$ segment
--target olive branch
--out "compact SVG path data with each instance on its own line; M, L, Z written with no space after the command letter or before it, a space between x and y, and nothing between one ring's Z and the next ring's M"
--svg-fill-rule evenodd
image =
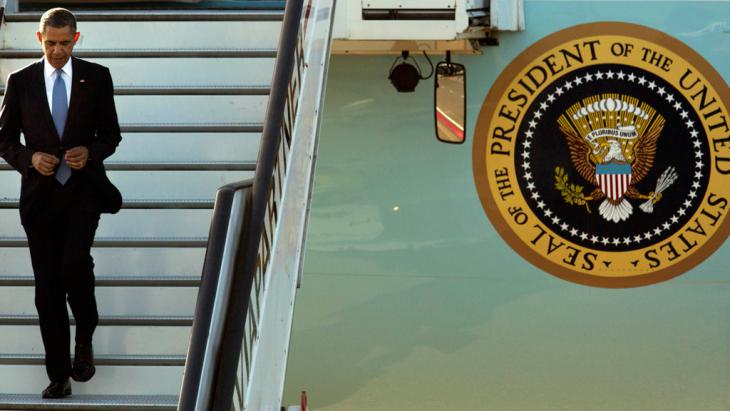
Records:
M591 211L587 202L587 198L583 193L583 187L575 184L570 184L568 181L568 177L563 168L559 166L555 168L555 186L560 192L565 202L569 204L579 205L585 205L587 211L590 215Z

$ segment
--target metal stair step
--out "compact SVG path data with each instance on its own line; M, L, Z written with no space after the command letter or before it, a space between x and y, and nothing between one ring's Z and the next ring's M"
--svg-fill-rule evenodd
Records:
M116 11L82 11L76 10L74 14L78 21L281 21L283 17L283 11L276 10L266 11L225 11L221 10L209 11L168 11L164 10ZM5 14L5 21L10 22L39 22L42 12L22 12Z
M123 171L255 171L256 163L248 161L105 161L104 163L106 170ZM15 170L4 161L0 160L0 171Z
M122 207L126 209L213 209L214 205L214 199L156 199L152 200L140 199L124 199ZM2 207L2 202L0 199L0 207Z
M184 366L185 362L185 355L117 355L103 354L94 356L95 365L104 366ZM45 354L0 354L0 365L45 365Z
M99 326L191 326L193 319L191 316L99 316ZM38 325L38 316L21 314L15 315L2 314L0 317L0 325ZM72 316L69 320L72 325L76 324Z
M270 49L159 49L80 49L74 49L74 56L81 58L168 58L276 58L276 49ZM35 58L41 56L41 52L36 49L5 49L0 51L0 58Z
M116 85L114 88L114 95L204 95L208 96L213 95L268 95L270 92L270 86L266 85L202 85L198 86L180 85L147 85L143 86L137 85ZM0 86L0 95L4 95L5 88Z
M101 237L97 237L94 242L94 247L123 247L127 248L138 247L157 247L166 248L170 247L183 248L202 248L207 246L207 237ZM27 237L10 236L12 237L0 237L0 247L27 247Z
M198 287L200 284L200 276L95 276L95 285L99 287ZM24 276L0 276L0 286L11 287L26 287L35 286L34 278L29 275Z
M214 209L214 199L174 199L176 200L160 199L151 200L143 199L124 199L122 209ZM18 208L19 202L18 198L2 198L0 201L0 209L13 209Z
M42 400L38 394L0 394L0 409L7 410L93 410L97 411L101 409L108 410L134 410L138 411L151 410L175 410L177 406L178 396L152 396L96 395L73 395L69 398L58 400Z
M261 133L263 130L263 123L183 123L177 122L175 123L123 123L119 125L122 132L140 132L144 133L161 132L193 132L197 133L210 132L234 132Z

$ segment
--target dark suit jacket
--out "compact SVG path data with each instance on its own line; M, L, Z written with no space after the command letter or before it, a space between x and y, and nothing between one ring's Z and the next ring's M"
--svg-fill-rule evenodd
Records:
M22 175L20 206L21 221L25 224L29 216L42 205L46 194L54 183L54 176L43 176L31 167L32 154L37 151L48 153L62 159L64 151L77 146L86 146L89 151L89 160L84 168L73 172L72 179L91 182L92 191L98 198L101 212L115 213L120 209L122 201L121 195L115 186L107 178L103 161L114 152L121 139L120 130L113 97L113 84L109 70L103 66L72 57L73 74L69 109L62 141L57 134L47 100L44 77L44 63L43 59L10 74L7 81L4 98L0 112L0 155ZM26 146L20 143L21 130L24 135Z

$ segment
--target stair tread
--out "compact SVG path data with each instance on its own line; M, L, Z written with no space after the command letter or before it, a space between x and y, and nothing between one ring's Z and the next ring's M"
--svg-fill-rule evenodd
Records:
M215 200L208 199L198 198L194 199L190 198L187 199L183 198L178 199L124 199L125 202L130 203L137 203L153 201L158 202L172 202L176 203L178 202L201 203L207 203ZM18 198L0 198L0 202L18 201Z
M203 239L207 237L161 237L163 236L155 237L146 237L124 236L119 237L101 237L104 239L111 239L113 238L117 239L140 240L184 240L199 239ZM13 239L13 240L21 238L26 238L21 236L0 236L0 240L5 239Z
M248 85L244 84L236 85L207 85L203 84L193 85L186 85L167 84L163 85L115 85L114 90L135 89L179 89L188 90L211 89L229 90L248 89L254 89L269 90L271 85Z
M120 127L129 126L152 125L152 126L161 125L170 125L193 126L203 125L207 126L226 125L226 126L235 125L263 125L263 123L257 122L199 122L189 123L177 121L175 122L156 122L134 123L120 123Z
M142 20L153 21L167 20L184 21L226 20L259 21L280 21L283 17L283 10L269 10L265 11L245 10L216 10L212 11L194 10L147 10L139 11L131 10L109 11L89 11L75 10L74 14L78 21L120 21L131 20L138 21ZM43 12L39 11L30 11L26 12L15 12L5 14L5 20L9 22L38 22Z
M186 199L123 199L122 209L213 209L215 201L212 199ZM0 209L18 208L19 198L15 197L13 198L0 198Z
M94 359L96 365L128 365L151 366L180 366L184 365L185 359L185 355L155 354L95 354ZM45 364L45 355L25 353L11 354L0 354L0 365L41 365Z
M119 237L96 237L93 247L207 247L207 237L143 237L121 236ZM0 247L27 247L27 238L23 236L0 236Z
M160 170L173 171L255 171L256 161L196 161L192 160L190 161L104 161L106 170L123 171L137 170L148 171ZM6 171L15 169L4 161L0 160L0 170Z
M123 85L115 87L115 95L153 95L157 94L168 95L268 95L271 89L270 85L168 85Z
M152 201L159 202L167 202L176 203L180 202L197 203L209 203L215 201L212 199L203 199L199 198L195 199L186 199L183 198L179 199L125 199L124 201L128 203L139 203Z
M175 409L178 400L178 396L162 395L74 395L68 398L57 400L41 399L40 394L0 394L0 408L5 409L56 409L79 410L99 409L93 407L105 407L105 409L128 409L131 407L141 409ZM29 408L36 405L39 408ZM9 407L24 407L22 408L7 408Z
M269 48L231 48L227 47L215 48L211 47L189 48L83 48L79 47L74 49L74 53L79 51L90 52L127 52L131 51L148 52L166 51L175 52L197 52L202 51L219 52L223 51L227 52L232 51L236 52L253 51L268 51L275 52L277 49ZM0 52L26 52L30 53L41 54L40 49L30 48L8 48L0 49Z
M190 326L193 320L192 316L145 316L103 315L99 315L99 325L130 326ZM0 325L38 325L38 316L30 314L0 314ZM72 317L70 319L71 324L76 323Z
M218 123L208 123L210 124L195 123L186 124L180 123L150 123L124 124L120 125L122 133L142 132L147 133L158 132L156 133L173 132L230 132L253 133L261 133L263 130L263 123L230 123L226 124Z
M163 85L135 85L115 85L114 88L115 95L268 95L271 89L270 85L177 85L173 84ZM5 91L5 87L0 85L0 95L4 95Z
M94 49L90 48L86 49L79 48L74 50L74 55L83 58L100 58L104 57L113 58L124 58L128 57L139 58L165 58L170 57L181 58L186 57L209 58L276 58L276 49L266 48L225 48L215 49L211 48L167 49L160 48L150 49L131 48L107 49ZM7 48L0 50L0 57L11 58L35 58L41 55L40 51L36 49L28 49L24 48L14 49Z
M200 276L118 276L105 276L95 276L95 282L96 286L124 286L128 287L135 286L142 286L146 287L159 286L199 286L200 282ZM0 286L34 286L34 279L32 275L7 275L5 276L0 276Z

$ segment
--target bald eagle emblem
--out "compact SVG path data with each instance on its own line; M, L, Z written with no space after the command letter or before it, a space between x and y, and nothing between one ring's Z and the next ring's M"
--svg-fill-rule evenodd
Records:
M658 179L655 190L647 194L640 193L634 186L644 179L653 167L657 144L666 120L655 109L633 97L619 94L602 94L589 97L571 106L557 120L559 128L566 140L573 165L582 178L595 187L589 195L583 194L583 187L568 183L568 176L560 166L555 168L555 184L566 203L585 206L587 212L591 212L589 202L602 200L598 208L600 214L605 220L616 223L627 220L634 211L630 200L645 200L639 209L650 214L655 204L660 201L662 194L678 177L674 167L667 168Z

